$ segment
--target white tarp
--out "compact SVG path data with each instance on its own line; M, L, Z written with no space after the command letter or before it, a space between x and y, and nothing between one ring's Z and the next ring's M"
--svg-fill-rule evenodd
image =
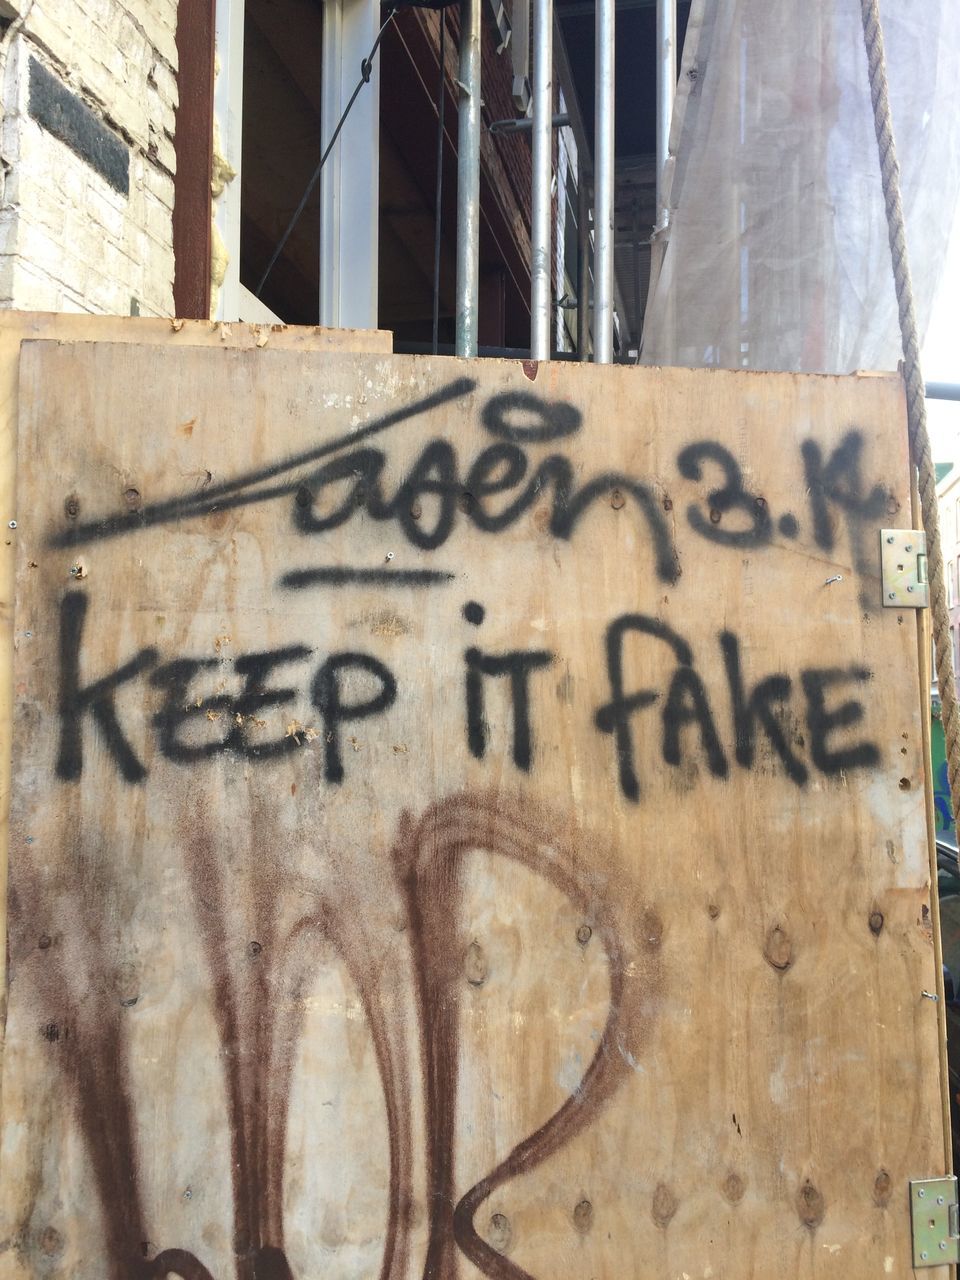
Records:
M671 223L658 253L662 265L648 301L642 357L644 363L836 372L897 367L900 341L859 5L856 0L693 0L680 77L668 183ZM921 333L927 325L960 187L960 3L956 0L887 0L882 12L897 150L901 162L910 259Z

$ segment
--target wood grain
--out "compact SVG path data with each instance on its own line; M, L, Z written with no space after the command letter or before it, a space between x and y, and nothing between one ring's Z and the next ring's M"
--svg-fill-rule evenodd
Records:
M732 1280L910 1275L907 1178L944 1170L936 991L916 616L880 608L878 528L911 523L903 395L897 380L477 362L261 349L167 349L99 343L24 342L21 359L8 1043L4 1063L0 1276L418 1277L726 1277Z

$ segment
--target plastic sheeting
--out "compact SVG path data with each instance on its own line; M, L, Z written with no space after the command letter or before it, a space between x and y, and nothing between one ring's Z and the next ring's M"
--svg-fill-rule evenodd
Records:
M653 257L661 266L648 300L642 354L643 363L835 372L896 368L901 349L859 3L855 0L694 0L681 67L667 181L671 223ZM922 333L927 325L960 187L960 3L956 0L889 0L881 9L916 304Z

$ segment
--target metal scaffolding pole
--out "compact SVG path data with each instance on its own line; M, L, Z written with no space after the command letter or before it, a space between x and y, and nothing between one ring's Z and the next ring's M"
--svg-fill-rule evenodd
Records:
M611 363L613 356L613 320L614 234L613 230L614 180L614 81L615 15L614 0L596 0L595 121L595 155L594 278L595 296L594 319L594 358L596 363Z
M460 89L458 144L456 353L460 357L476 356L478 343L480 138L481 108L481 0L461 0L459 76Z
M656 229L660 230L667 225L668 217L664 193L665 167L669 153L669 143L677 79L676 64L677 32L677 17L676 0L657 0L657 59L656 144Z
M577 352L579 360L584 362L589 360L590 309L590 206L589 179L585 166L585 150L580 153L580 171L578 175L578 242L577 265Z
M552 270L551 203L553 94L552 64L553 0L533 0L533 102L531 256L531 357L536 360L549 360L551 346L551 284Z

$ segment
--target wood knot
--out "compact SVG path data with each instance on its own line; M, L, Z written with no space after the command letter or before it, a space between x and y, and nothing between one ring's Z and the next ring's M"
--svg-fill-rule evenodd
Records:
M577 941L580 945L585 947L591 939L592 935L592 927L585 923L579 926L576 932L576 937Z
M650 951L658 951L662 944L664 927L662 921L657 912L648 908L643 914L641 925L641 941L644 948Z
M780 972L788 970L792 963L792 944L786 932L780 925L776 925L768 933L763 950L764 957L771 967Z
M884 916L882 912L878 910L874 910L869 917L869 927L874 936L879 936L884 926Z
M612 508L616 510L622 509L625 504L625 498L621 489L615 487L612 491L610 502Z
M678 1202L674 1192L665 1184L659 1183L654 1193L651 1212L654 1223L659 1227L666 1228L677 1212Z
M584 1197L574 1208L572 1217L575 1228L580 1234L586 1234L591 1230L593 1223L593 1208L592 1203Z
M508 1249L512 1236L512 1228L508 1217L504 1213L496 1212L491 1217L489 1227L489 1242L496 1251L502 1253Z
M142 505L142 499L140 491L134 487L128 487L123 494L124 504L129 511L139 511Z
M810 1180L806 1179L798 1190L796 1201L796 1208L801 1221L811 1230L815 1229L822 1223L825 1213L825 1206L822 1194Z
M725 1199L731 1204L736 1204L740 1202L745 1192L745 1185L742 1178L735 1172L731 1171L723 1181L721 1185L721 1192Z
M892 1180L890 1174L882 1167L878 1172L874 1181L873 1190L873 1199L878 1208L886 1208L891 1198L892 1192Z
M81 505L79 496L75 493L71 493L64 501L64 513L68 519L76 519L80 513Z
M475 939L467 949L464 967L465 976L468 983L476 987L481 987L488 977L488 966L485 952L479 943Z
M719 904L714 903L710 903L707 908L707 913L711 920L715 920L719 918L721 911Z
M47 1226L40 1235L39 1240L39 1246L41 1251L48 1256L62 1252L64 1246L64 1242L60 1232L52 1226Z

